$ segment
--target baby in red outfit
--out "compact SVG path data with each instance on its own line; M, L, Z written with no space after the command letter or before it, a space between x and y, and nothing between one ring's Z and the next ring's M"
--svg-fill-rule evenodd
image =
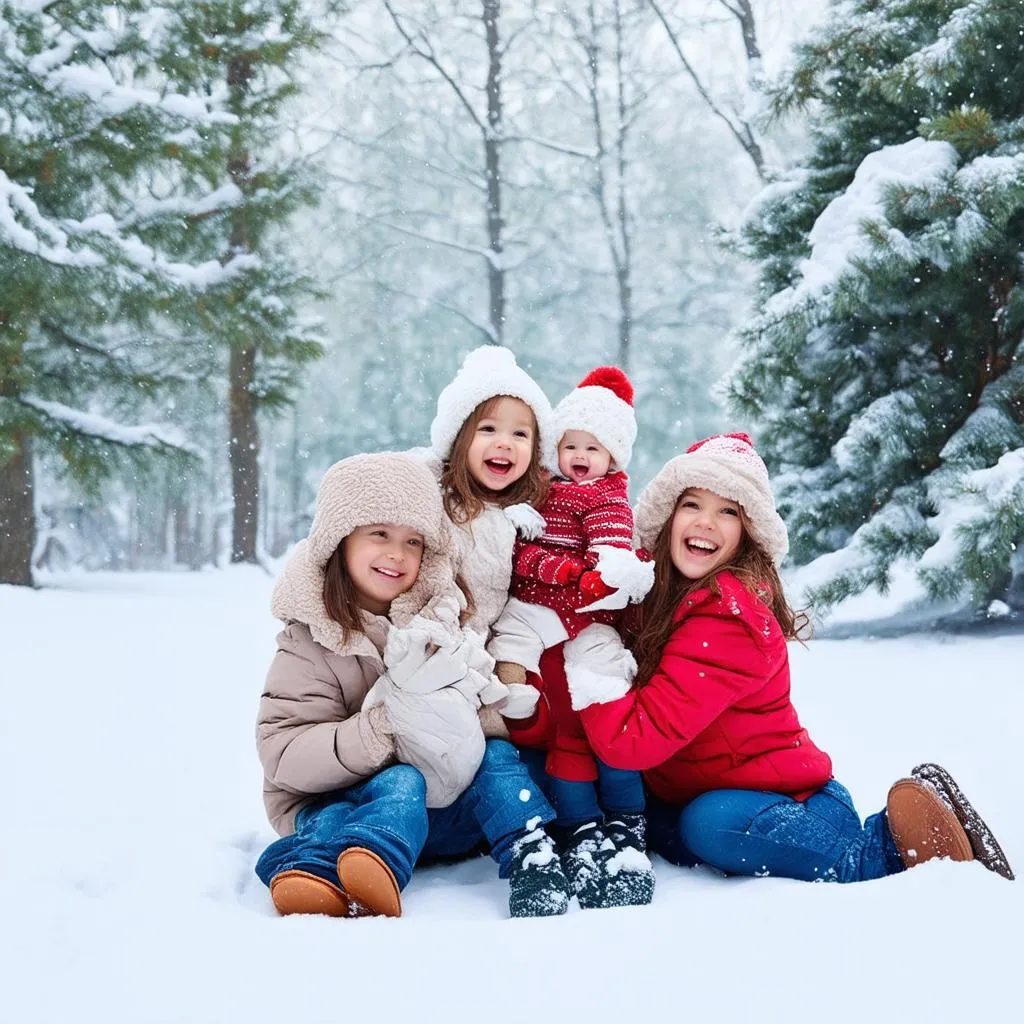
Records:
M559 438L556 455L558 473L540 510L547 526L536 541L519 540L515 546L510 600L494 625L489 651L496 660L496 672L504 682L536 682L544 695L555 727L546 763L559 823L574 832L613 816L640 831L643 802L639 773L613 772L594 759L565 685L549 685L538 676L543 651L562 643L566 676L571 680L574 695L605 691L607 676L631 682L637 666L622 642L615 624L627 603L641 601L653 582L653 563L641 561L633 551L633 522L625 470L636 434L632 386L624 373L613 366L593 370L554 410L552 435Z

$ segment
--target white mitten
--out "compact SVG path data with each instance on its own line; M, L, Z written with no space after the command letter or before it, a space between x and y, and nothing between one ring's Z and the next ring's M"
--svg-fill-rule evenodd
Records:
M541 513L525 502L509 506L504 509L505 516L513 525L520 536L527 540L533 540L540 536L546 528L546 521Z
M396 689L412 693L429 693L462 679L469 669L465 655L458 649L436 647L437 635L431 636L431 632L411 623L406 629L392 628L389 632L384 654L384 661L387 668L386 676Z
M515 720L524 720L529 718L533 715L540 697L540 691L535 687L528 684L513 683L507 685L508 697L498 709L503 717Z
M595 568L605 585L616 589L611 593L578 610L584 612L608 609L622 609L629 603L638 603L644 599L654 583L654 562L643 562L633 551L606 545L598 545L593 549L599 554Z
M619 635L613 627L602 624L594 624L587 627L575 638L564 645L565 671L573 709L579 710L593 704L610 702L628 693L637 668L633 655L625 648Z

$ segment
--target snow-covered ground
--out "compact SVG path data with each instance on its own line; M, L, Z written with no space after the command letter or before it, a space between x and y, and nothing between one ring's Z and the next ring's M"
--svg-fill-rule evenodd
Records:
M659 862L656 900L650 908L570 913L559 920L507 921L505 889L488 859L419 871L406 893L402 920L279 919L251 867L272 833L264 818L252 734L255 708L276 630L267 610L271 579L257 568L197 574L73 575L52 578L41 591L0 587L0 749L7 774L0 859L0 1019L6 1023L161 1022L536 1021L567 1013L582 1021L943 1021L1024 1019L1019 973L1024 891L975 865L935 863L893 878L857 885L814 885L777 879L728 879ZM993 827L1018 870L1024 869L1024 832L1018 752L1024 732L1024 633L991 637L820 640L793 650L796 706L865 814L879 808L889 783L924 758L946 763Z

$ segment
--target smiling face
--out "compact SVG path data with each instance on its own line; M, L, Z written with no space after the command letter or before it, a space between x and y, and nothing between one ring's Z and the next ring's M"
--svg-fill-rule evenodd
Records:
M467 464L470 475L481 487L493 492L503 491L524 476L530 466L534 445L535 424L532 410L523 401L503 395L496 401L477 424L467 452Z
M744 531L739 504L707 490L698 488L688 488L681 497L671 522L670 549L671 559L677 570L687 579L694 580L705 577L730 561L740 546Z
M612 462L612 455L598 440L595 436L587 432L578 430L567 430L560 440L558 447L558 464L560 473L568 479L577 482L589 481L603 477L608 473Z
M412 529L394 524L374 524L358 527L344 539L345 565L356 592L356 600L360 607L376 615L386 615L393 600L410 589L416 581L424 549L423 535Z

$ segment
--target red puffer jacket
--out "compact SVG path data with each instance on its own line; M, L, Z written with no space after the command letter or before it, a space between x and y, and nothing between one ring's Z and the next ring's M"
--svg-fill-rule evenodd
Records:
M646 685L613 702L588 707L580 714L594 754L613 767L644 770L646 781L659 798L678 806L707 791L718 789L766 790L804 799L832 778L831 759L809 739L791 702L789 662L785 638L770 609L728 572L718 576L720 596L705 588L682 601L674 616L676 627L665 646L658 668Z

